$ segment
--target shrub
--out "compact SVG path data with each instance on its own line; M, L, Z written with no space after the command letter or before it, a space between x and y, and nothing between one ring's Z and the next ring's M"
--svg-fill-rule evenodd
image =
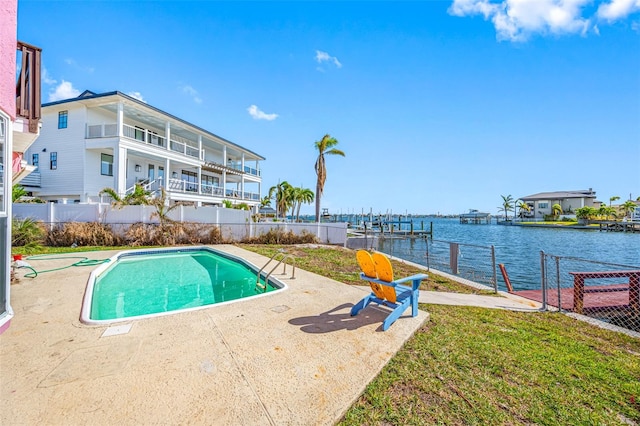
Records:
M74 245L81 246L114 246L122 244L122 239L115 235L111 227L108 225L95 222L69 222L55 227L48 232L45 238L45 242L48 246L57 247L65 247Z
M39 248L45 234L44 226L41 222L37 222L31 218L19 219L14 218L12 221L12 246L20 247L24 247L28 250Z
M304 229L300 235L296 235L292 230L286 231L279 229L271 229L267 232L257 237L255 237L246 239L242 242L252 244L293 244L316 243L318 242L317 237Z

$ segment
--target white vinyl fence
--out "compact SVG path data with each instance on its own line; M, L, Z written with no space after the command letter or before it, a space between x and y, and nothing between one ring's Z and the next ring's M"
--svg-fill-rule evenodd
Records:
M347 238L347 224L343 222L331 223L252 222L252 215L251 211L208 206L204 207L180 206L169 212L168 217L173 220L180 222L212 224L219 227L224 237L234 241L241 241L245 239L262 235L273 229L278 229L298 235L305 231L315 235L321 243L341 245L345 245ZM52 226L63 223L72 222L96 222L114 225L128 225L138 223L159 223L155 207L147 206L125 206L118 208L105 203L93 204L71 204L49 203L43 204L21 203L13 203L13 217L21 219L30 218Z

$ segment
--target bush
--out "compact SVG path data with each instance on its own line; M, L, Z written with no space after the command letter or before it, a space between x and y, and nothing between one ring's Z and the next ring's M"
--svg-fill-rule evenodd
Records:
M93 222L68 222L55 227L48 232L45 238L46 245L54 247L65 247L74 245L81 246L116 246L122 244L122 239L115 234L109 225Z
M244 243L253 244L295 244L318 243L318 239L314 235L304 229L300 235L296 235L292 230L286 231L279 229L270 229L268 232L257 237L249 238L243 241Z
M37 222L31 218L19 219L14 218L12 221L12 235L11 233L12 240L11 245L17 247L24 247L28 250L34 249L38 249L43 240L45 233L44 225L40 222Z

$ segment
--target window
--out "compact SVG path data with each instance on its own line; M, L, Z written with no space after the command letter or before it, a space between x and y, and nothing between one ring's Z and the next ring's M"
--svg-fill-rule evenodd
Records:
M144 143L145 139L145 129L141 128L142 127L135 126L135 130L134 137L136 140L143 141Z
M182 180L186 182L185 186L185 190L191 192L197 192L197 173L183 170L182 173Z
M58 117L58 129L63 129L67 128L68 120L68 111L60 111Z
M155 178L155 169L154 165L150 164L148 167L148 178L149 182L153 181Z
M57 170L57 152L51 152L50 155L50 169L53 170Z
M158 169L158 180L163 181L164 179L164 168L163 166L159 166Z
M36 153L32 155L32 165L36 167L36 168L39 167L39 154Z
M547 209L549 207L549 203L547 202L539 202L538 204L538 208L541 209Z
M113 155L105 154L101 154L101 175L108 176L113 176Z

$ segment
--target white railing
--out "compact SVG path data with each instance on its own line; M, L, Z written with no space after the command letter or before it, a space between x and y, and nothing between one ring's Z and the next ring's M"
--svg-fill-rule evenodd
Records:
M113 123L109 124L99 124L87 125L86 137L87 139L109 137L114 137L118 135L117 128L117 124Z
M192 193L200 195L209 196L220 198L236 199L241 200L259 201L261 199L259 193L250 192L246 191L244 192L237 190L229 189L225 189L221 187L209 184L191 182L178 179L168 179L168 184L166 189L169 191L187 193Z

